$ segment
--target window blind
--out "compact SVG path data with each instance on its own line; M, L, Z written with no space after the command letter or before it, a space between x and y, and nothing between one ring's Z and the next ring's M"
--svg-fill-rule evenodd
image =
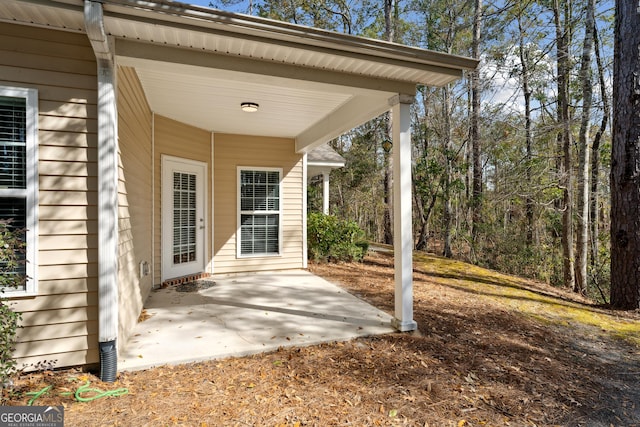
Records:
M240 222L240 255L275 254L279 253L280 203L280 171L242 170L240 174L240 207L241 211Z
M22 189L26 189L26 99L0 96L0 188Z

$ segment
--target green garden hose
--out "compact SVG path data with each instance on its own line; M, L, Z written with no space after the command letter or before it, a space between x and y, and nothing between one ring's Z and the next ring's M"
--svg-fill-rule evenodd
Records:
M40 397L48 392L52 387L53 386L49 385L37 392L29 392L25 394L32 396L33 396L27 403L28 406L32 406L35 400L36 400Z
M90 388L90 381L85 381L87 382L79 387L74 394L75 399L79 402L88 402L108 396L117 397L127 394L129 389L125 388L104 391L96 388ZM34 396L26 404L31 407L36 400L48 392L52 387L50 384L39 391L25 393L29 396ZM72 393L61 393L60 396L69 395ZM82 396L88 394L92 394L89 396Z
M104 397L110 396L114 397L118 397L124 395L128 393L128 388L121 388L113 390L109 390L105 391L95 388L90 388L90 382L86 380L86 383L81 386L76 390L75 395L75 399L80 402L88 402ZM92 396L84 397L81 394L92 393L94 394Z

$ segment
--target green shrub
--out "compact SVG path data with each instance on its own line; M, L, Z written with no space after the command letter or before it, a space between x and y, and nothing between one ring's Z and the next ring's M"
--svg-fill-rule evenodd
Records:
M24 231L16 229L6 222L0 221L0 291L3 295L7 289L23 286L26 279L24 272L24 253L25 245L23 237ZM6 297L0 297L0 386L6 385L9 381L11 375L15 373L17 364L13 356L17 332L21 318L21 313L15 312L10 306Z
M335 217L318 213L310 213L308 216L307 228L308 234L308 258L317 261L337 262L340 261L361 261L364 257L368 249L368 245L364 231L353 221L341 220Z

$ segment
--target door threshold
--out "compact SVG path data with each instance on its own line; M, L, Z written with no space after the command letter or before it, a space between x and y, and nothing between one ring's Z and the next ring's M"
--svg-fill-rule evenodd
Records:
M206 278L211 276L210 273L204 272L200 272L202 273L197 273L179 277L166 280L161 283L161 288L166 288L170 286L176 286L181 285L185 283L192 282L201 279Z

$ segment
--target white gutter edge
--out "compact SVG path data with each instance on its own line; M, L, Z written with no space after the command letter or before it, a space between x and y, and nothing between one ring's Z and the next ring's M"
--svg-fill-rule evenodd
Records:
M336 169L344 167L346 163L344 161L342 162L325 162L308 160L307 164L308 164L309 167L326 167L332 169Z
M96 1L84 0L84 17L87 34L97 60L98 106L98 277L98 304L100 360L100 376L103 381L111 382L115 380L117 368L118 304L118 183L118 158L116 90L113 53L104 26L102 4Z

